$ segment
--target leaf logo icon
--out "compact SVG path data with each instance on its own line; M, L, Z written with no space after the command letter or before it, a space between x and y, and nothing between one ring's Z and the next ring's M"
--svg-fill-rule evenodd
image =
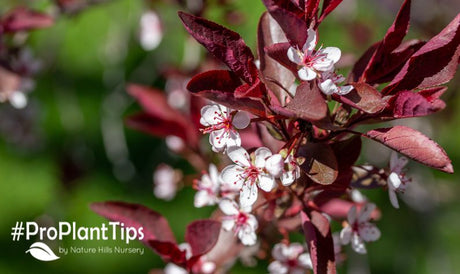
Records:
M45 243L41 242L34 242L30 247L26 252L26 253L30 252L31 255L35 258L42 261L53 261L58 259L61 257L56 256L54 253Z

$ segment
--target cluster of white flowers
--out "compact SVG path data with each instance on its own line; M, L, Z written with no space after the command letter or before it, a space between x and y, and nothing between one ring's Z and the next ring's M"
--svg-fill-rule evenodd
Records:
M353 88L351 85L339 86L337 85L341 83L346 79L341 75L337 75L335 72L335 65L339 60L341 56L341 52L339 48L335 47L328 47L315 50L317 43L317 38L316 31L312 29L308 29L308 37L305 43L301 49L290 47L287 52L287 55L290 61L297 64L300 68L298 71L298 75L301 80L310 81L317 78L319 82L318 85L322 92L327 95L337 94L342 95L348 94Z
M276 186L276 180L280 179L283 186L290 186L300 175L301 158L297 158L283 150L278 153L274 154L267 147L260 147L250 154L241 146L241 139L238 130L246 128L250 122L250 118L248 114L242 111L231 110L224 106L214 104L203 107L201 111L201 124L205 127L202 131L210 134L209 139L213 151L225 153L234 163L224 168L220 174L215 166L211 164L208 173L203 174L201 178L193 183L197 191L194 203L196 207L219 204L220 209L227 216L223 216L223 229L234 231L244 245L253 245L258 241L255 232L258 226L257 219L251 214L252 206L257 202L259 188L266 192L272 191Z

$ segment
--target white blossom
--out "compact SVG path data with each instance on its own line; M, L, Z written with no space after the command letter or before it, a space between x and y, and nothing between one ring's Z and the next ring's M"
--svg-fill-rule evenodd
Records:
M201 179L194 182L194 187L199 191L195 194L194 203L195 207L202 207L208 205L213 205L218 202L218 198L220 183L220 179L218 171L215 165L210 164L209 168L209 172L202 175Z
M409 179L405 177L405 175L403 172L404 167L407 165L408 161L407 157L402 157L398 158L396 151L391 154L390 165L390 174L388 177L387 182L389 194L390 202L395 208L399 208L399 204L396 192L400 192L401 193L405 191Z
M227 153L230 158L235 164L228 166L222 170L221 177L223 182L229 183L233 183L235 187L240 189L240 202L243 207L251 206L257 200L258 194L258 187L264 191L269 192L274 188L276 183L274 176L269 173L266 169L266 160L272 156L272 152L268 148L262 147L257 149L251 158L246 150L241 147L231 147L227 149Z
M297 48L290 47L287 52L288 59L302 67L298 71L298 75L301 80L308 81L312 80L320 76L322 72L333 71L335 63L337 63L341 56L341 52L339 48L333 47L328 47L321 49L315 50L317 43L316 31L312 29L308 29L308 36L306 41L301 50Z
M223 217L222 224L223 229L228 231L233 230L238 237L244 245L252 245L256 244L257 236L255 232L258 226L258 222L254 215L250 214L251 207L242 207L240 208L236 202L227 199L223 199L219 204L221 210L226 216Z
M160 164L162 165L158 166L154 173L153 179L154 183L154 193L156 197L162 199L166 200L170 200L174 198L177 192L178 184L182 178L182 174L180 170L174 170L171 166L164 164Z
M372 203L368 203L363 206L358 213L355 205L352 206L348 213L348 222L342 230L340 234L341 243L345 245L351 242L352 247L357 253L364 254L367 252L365 247L364 242L368 242L375 241L379 239L381 235L380 230L373 224L369 222L371 214L374 210L376 206Z
M338 75L334 72L332 71L326 71L321 74L321 76L320 81L318 85L321 91L326 95L338 94L339 95L344 95L348 94L352 89L353 91L353 86L351 85L338 86L337 84L341 83L346 80L345 79L342 75Z
M278 274L293 273L298 274L305 273L307 269L312 269L312 262L309 253L305 251L304 247L298 243L292 243L289 245L282 243L277 243L272 250L272 255L275 260L268 267L269 272L273 274Z
M206 105L201 110L201 116L200 123L206 127L203 131L203 133L210 133L209 141L212 146L213 151L218 152L224 151L228 147L241 145L241 139L237 129L244 129L250 124L250 118L246 112L237 111L233 111L222 105Z
M144 50L152 50L158 47L161 41L163 36L163 32L160 19L156 13L152 11L148 11L142 15L139 23L140 27L139 36L140 44Z

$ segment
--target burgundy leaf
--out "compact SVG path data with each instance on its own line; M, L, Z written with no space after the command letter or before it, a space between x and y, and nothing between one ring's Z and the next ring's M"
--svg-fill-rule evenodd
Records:
M183 139L187 143L193 146L197 146L199 141L197 128L185 118L183 114L169 105L166 97L162 91L139 85L131 84L126 87L127 89L128 93L136 99L146 112L146 114L140 114L127 119L127 121L130 126L148 133L162 137L165 137L169 135L174 135Z
M313 272L316 274L332 274L336 273L334 246L329 222L325 216L316 211L312 211L309 216L304 212L301 213L302 225L306 241L309 249L313 267Z
M377 49L380 46L381 42L377 42L370 47L366 51L358 60L353 67L351 72L347 78L347 82L362 82L362 80L360 80L362 77Z
M269 13L264 13L260 19L258 27L258 52L260 63L260 69L265 83L269 90L273 92L283 104L287 95L285 90L282 88L289 88L295 82L295 76L291 71L280 64L272 58L265 52L265 48L274 44L287 41L285 36L277 22L272 17Z
M416 130L403 126L397 126L389 128L381 128L370 131L362 135L379 142L400 153L403 154L412 159L430 167L440 170L447 173L453 173L453 166L445 151L435 142Z
M340 97L338 100L357 109L364 111L364 112L373 114L382 111L386 105L386 101L383 99L381 94L376 89L369 85L365 83L358 83L351 83L355 87L351 92L346 95Z
M168 261L170 261L177 265L185 267L187 259L186 258L186 252L179 249L179 248L175 243L156 240L150 240L146 243L150 246L161 256L163 260Z
M206 253L214 247L217 242L219 235L221 227L221 223L217 221L211 220L197 220L188 225L185 236L186 241L190 244L192 251L192 256L198 256Z
M288 43L278 43L265 47L265 51L268 56L275 60L280 64L297 74L297 64L294 63L290 61L287 55L287 51L292 46Z
M148 241L153 240L175 243L175 238L167 221L162 215L142 205L115 201L109 201L93 203L89 206L94 212L112 221L117 221L123 223L127 226L135 227L136 229L143 228L144 237L141 242L148 245Z
M361 152L361 148L362 144L361 137L356 135L342 141L331 143L331 147L335 154L338 164L339 170L344 170L348 169L357 161L359 157Z
M411 90L415 88L423 89L441 85L451 80L455 74L458 66L460 53L460 13L448 26L419 49L407 62L391 83L381 92L384 94L394 94L399 91L404 90Z
M333 183L336 179L338 174L338 169L337 160L335 156L334 152L330 146L326 144L320 143L308 143L302 146L301 146L298 152L298 156L302 156L307 160L301 165L301 169L305 172L310 179L319 184L325 185L329 185Z
M164 138L171 135L176 136L180 138L185 142L193 146L198 139L196 134L188 134L187 131L188 131L187 127L184 127L184 124L174 120L163 119L159 117L150 115L147 113L139 113L127 117L126 122L127 126L133 129L138 130L151 135L159 137Z
M320 17L319 22L323 21L325 17L335 9L343 0L324 0Z
M444 87L440 87L427 90L423 92L416 93L409 91L403 91L396 94L390 103L392 113L392 117L397 118L402 118L423 116L431 114L440 110L445 107L445 103L441 99L437 98L430 97L433 93L440 97L439 91L442 95L442 93L448 88Z
M25 31L29 30L49 27L55 23L52 17L46 14L28 9L23 7L21 7L12 11L5 15L1 22L3 27L3 31L8 32L12 32Z
M241 85L241 81L239 79L237 75L230 71L224 70L212 70L210 71L204 72L196 75L191 79L187 85L187 89L192 92L195 93L206 90L213 90L232 93Z
M258 77L252 85L244 84L240 86L235 90L234 95L237 98L261 98L266 92L266 91L265 87Z
M321 0L309 0L306 2L305 11L305 16L307 23L308 26L312 26L317 23L316 22L318 16L319 6Z
M295 113L296 118L300 118L309 121L318 121L324 119L327 115L328 111L328 107L326 102L321 92L317 86L314 82L304 82L299 85L297 89L296 94L291 101L285 108Z
M180 11L178 14L188 32L200 43L217 58L223 62L234 72L245 81L250 84L254 83L254 82L257 77L257 70L253 62L254 61L254 57L252 53L238 33L232 31L220 25L202 18L191 15Z
M295 10L298 8L290 6L290 10L283 7L283 3L286 3L290 1L268 0L263 0L266 7L271 16L276 20L283 31L286 37L291 44L300 48L304 45L307 39L307 33L308 25L301 18L296 15Z

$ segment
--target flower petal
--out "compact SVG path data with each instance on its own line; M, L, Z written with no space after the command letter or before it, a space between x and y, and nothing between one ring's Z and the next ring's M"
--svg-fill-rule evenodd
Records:
M389 188L388 193L389 193L389 197L390 201L394 208L400 209L399 208L399 203L396 192L395 193L394 189Z
M234 146L232 147L228 147L227 150L227 154L232 161L238 165L244 167L246 167L250 166L250 160L249 155L245 149L241 147Z
M272 155L272 153L268 148L264 147L260 147L254 152L255 156L255 166L259 168L264 168L265 166L266 159Z
M327 55L327 58L333 61L334 64L338 62L340 60L341 56L341 51L339 48L335 47L327 47L323 49L322 48L321 52Z
M215 118L220 112L221 111L218 105L205 105L201 110L201 116L200 123L204 126L208 126L216 124L217 122Z
M227 199L223 199L219 204L219 207L222 212L227 215L235 215L239 214L239 212L237 204L233 201Z
M313 266L310 254L308 253L303 253L298 257L298 261L299 265L300 265L305 268L309 269L313 269Z
M353 205L350 209L348 213L347 219L350 225L353 225L356 221L356 219L357 209L355 205Z
M299 65L302 64L302 59L300 55L298 50L292 47L290 47L287 52L288 59L294 63L299 64Z
M244 169L237 165L231 165L224 168L221 173L221 181L225 184L232 187L232 188L239 189L243 186L244 179L243 175Z
M352 247L354 251L360 254L366 254L367 252L366 248L363 241L359 236L357 233L353 233L352 239L351 244L352 242Z
M280 177L283 171L284 167L284 161L283 157L279 154L275 154L271 156L265 161L265 168L272 176L276 177Z
M307 39L302 49L304 51L312 51L315 49L317 42L317 40L316 31L310 28L306 31L308 32Z
M269 273L274 274L287 274L289 270L288 266L278 261L273 261L268 267L268 269Z
M235 224L235 220L233 219L223 219L222 222L222 228L227 231L231 231L233 228Z
M292 184L295 180L295 171L293 170L291 171L284 171L281 176L281 181L284 186L288 186Z
M324 81L319 83L319 85L318 85L322 92L327 95L331 95L338 92L338 88L335 84L331 79L328 79Z
M354 87L351 85L347 85L339 87L338 92L336 92L340 95L345 95L349 93L353 90Z
M367 222L370 218L371 213L375 210L376 206L376 205L372 203L368 203L364 205L365 206L361 208L360 213L358 218L358 222L360 223Z
M256 202L258 195L258 189L256 185L254 184L248 183L244 183L240 193L240 203L241 207L247 207L251 206Z
M352 233L352 228L349 226L347 226L343 228L340 233L340 240L343 245L345 245L349 243L351 239Z
M262 190L266 192L270 192L275 186L275 181L274 177L268 174L259 174L258 179L258 185Z
M381 234L380 230L373 224L369 223L365 223L365 224L360 226L359 229L359 235L364 241L369 242L378 240L380 238Z
M254 245L257 241L257 236L254 231L253 231L249 229L242 229L238 232L238 236L241 241L244 245Z
M317 73L310 68L308 67L302 67L302 68L298 70L298 75L301 80L308 81L315 79L317 77Z

